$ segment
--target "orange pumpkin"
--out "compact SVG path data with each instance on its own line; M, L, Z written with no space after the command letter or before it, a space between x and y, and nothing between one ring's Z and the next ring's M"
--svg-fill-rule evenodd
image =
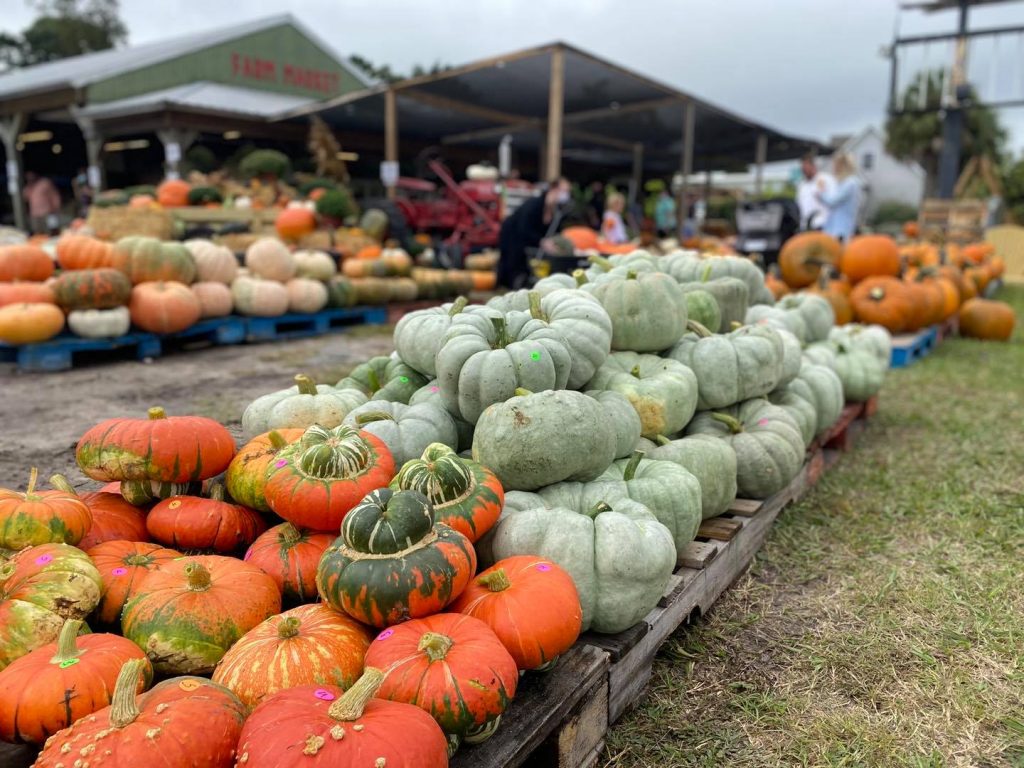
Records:
M129 208L148 208L155 202L153 196L146 194L140 194L138 195L134 195L129 199Z
M844 250L840 264L842 273L853 283L875 276L899 276L901 267L899 249L893 238L883 235L861 235L851 239Z
M473 283L473 289L476 291L490 291L495 289L496 285L496 273L491 271L471 271L470 273Z
M26 282L6 282L0 283L0 308L10 304L25 303L37 303L56 304L53 290L48 283L24 281Z
M66 234L57 241L56 248L57 260L63 270L94 269L112 266L112 244L86 235L80 235Z
M789 285L781 278L778 264L771 264L768 269L765 275L765 284L777 300L790 292Z
M305 207L284 208L277 216L275 220L275 228L279 236L286 241L297 241L313 232L316 227L316 220L313 212Z
M967 281L973 283L978 295L983 293L988 284L991 280L991 275L987 266L982 264L975 266L969 266L964 269L964 276Z
M107 625L117 623L125 605L135 594L148 573L165 565L182 556L180 552L151 543L120 540L111 540L95 545L86 552L99 571L102 583L102 596L95 615L99 622Z
M995 253L994 245L987 243L975 243L967 245L962 248L962 254L965 261L975 264L980 264Z
M27 490L23 493L10 489L0 488L0 547L16 551L26 547L55 542L76 545L82 540L92 524L92 515L88 507L78 496L64 477L55 474L50 481L56 490L46 491L36 491L38 469L31 467Z
M108 541L124 540L136 542L144 542L149 540L143 510L129 503L118 493L98 491L81 495L81 499L89 508L92 514L92 524L77 546L81 549L88 550L101 543Z
M378 245L367 245L356 252L356 258L363 260L374 260L380 258L382 250L382 246Z
M933 266L939 264L940 259L938 249L935 245L928 243L916 243L902 246L899 250L901 258L909 265L915 267L920 267Z
M52 259L42 248L29 244L0 245L0 281L5 282L18 280L31 281L44 281L53 275L55 267Z
M989 269L991 276L995 279L1002 277L1005 271L1005 261L1003 257L995 255L988 260Z
M829 301L833 308L836 325L843 325L853 321L853 310L849 299L850 287L846 281L841 279L833 279L830 268L823 268L816 283L806 290L821 296Z
M821 267L826 264L835 266L839 263L842 252L842 247L838 240L823 232L805 232L792 237L784 244L779 256L779 263L782 279L792 288L801 288L812 284L817 278Z
M160 184L157 189L157 202L164 207L182 207L188 205L188 197L191 187L187 182L179 179L167 179Z
M147 531L155 541L173 547L189 550L202 550L226 554L243 550L250 545L266 528L258 513L246 507L225 501L223 485L218 483L212 486L209 498L184 495L175 496L158 502L146 517Z
M856 318L861 322L869 324L880 324L893 333L898 333L904 330L912 319L913 312L905 284L896 278L884 276L866 278L853 287L850 300Z
M202 308L200 302L187 285L173 281L140 283L133 288L129 307L132 323L144 330L156 333L173 333L181 331L196 323L201 318Z
M564 229L560 234L572 243L576 250L596 250L599 245L599 236L597 231L585 226L572 226Z
M42 342L54 337L63 329L65 320L64 313L52 303L20 303L0 307L0 341L12 344L20 344Z
M944 306L943 294L932 283L921 281L912 281L904 283L911 308L910 318L907 323L905 330L913 331L941 322Z
M903 223L902 227L902 231L905 236L912 239L919 237L919 224L915 221L908 221Z
M1013 309L1010 305L1002 302L976 298L966 302L960 309L959 321L960 335L985 340L1007 341L1012 335L1015 323L1015 314Z

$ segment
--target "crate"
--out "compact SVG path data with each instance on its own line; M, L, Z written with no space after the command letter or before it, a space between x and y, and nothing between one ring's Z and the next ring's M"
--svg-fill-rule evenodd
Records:
M32 373L64 371L76 366L116 359L132 359L141 360L160 356L162 350L160 338L153 334L139 332L110 339L88 339L68 334L63 334L45 342L20 345L0 344L0 362L15 362L19 370Z
M319 335L341 330L356 325L381 325L387 323L387 311L385 307L353 307L306 314L292 313L274 317L251 317L246 320L246 340L252 342L275 341Z
M931 353L938 343L938 326L932 326L911 334L901 334L893 337L890 364L891 368L901 368L907 366Z

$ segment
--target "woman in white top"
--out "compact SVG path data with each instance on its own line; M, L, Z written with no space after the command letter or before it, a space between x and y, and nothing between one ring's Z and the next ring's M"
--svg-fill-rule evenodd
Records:
M628 242L628 237L622 215L625 205L625 199L623 195L615 193L609 196L606 201L604 214L602 223L601 234L606 241L613 244L622 244Z

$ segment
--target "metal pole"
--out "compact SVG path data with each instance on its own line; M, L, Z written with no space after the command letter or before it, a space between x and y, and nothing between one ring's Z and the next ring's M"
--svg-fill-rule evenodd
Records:
M685 103L682 136L682 149L680 171L681 181L676 194L676 209L677 231L681 240L687 215L686 204L686 199L688 188L688 179L693 171L693 163L695 134L696 104L690 100Z
M27 123L27 115L23 113L16 113L4 118L0 118L0 138L4 146L6 161L7 189L10 196L16 225L19 229L27 231L27 221L22 192L21 176L22 172L21 161L21 154L17 147L18 137Z
M767 135L763 133L759 133L757 139L755 157L755 175L754 192L756 196L762 195L763 181L763 168L767 158Z
M549 86L549 104L547 128L547 160L545 172L549 180L558 177L561 173L562 133L564 102L564 50L560 47L554 49L551 54L551 66Z
M939 159L938 180L938 193L940 198L952 199L958 175L961 157L963 127L965 115L961 99L965 95L960 88L964 83L966 59L966 35L968 22L969 0L959 0L959 23L955 59L951 72L951 89L952 97L946 108L943 123L942 151Z
M637 200L641 197L641 190L643 174L643 161L644 145L641 143L635 143L633 149L633 162L630 189L629 201L631 206L636 204Z
M394 89L390 88L385 92L385 161L389 163L398 163L398 136L396 95ZM386 189L386 195L388 199L394 199L396 195L396 188L394 184L387 184Z

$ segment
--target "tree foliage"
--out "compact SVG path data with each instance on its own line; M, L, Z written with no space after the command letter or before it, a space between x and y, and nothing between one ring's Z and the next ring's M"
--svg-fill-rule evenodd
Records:
M19 35L0 34L0 70L18 68L111 48L127 41L127 29L120 18L118 0L39 0L30 4L39 14L35 21Z
M436 74L448 70L451 66L437 61L428 67L416 64L409 75L402 74L391 69L390 65L377 65L365 57L354 53L350 58L350 62L359 70L372 79L388 83L393 83L411 77Z

